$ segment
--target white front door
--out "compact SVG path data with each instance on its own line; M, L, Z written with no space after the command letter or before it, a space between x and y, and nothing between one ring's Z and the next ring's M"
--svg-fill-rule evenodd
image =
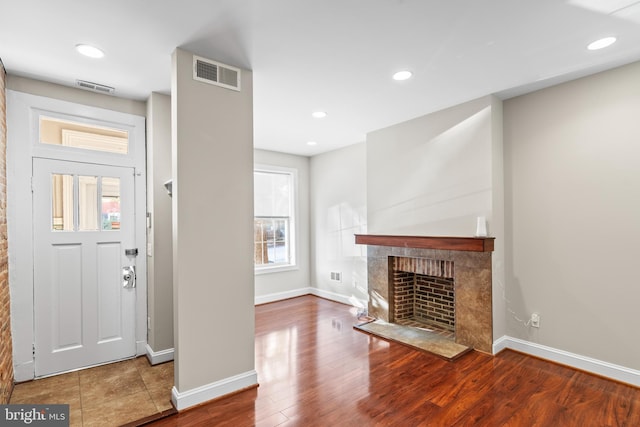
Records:
M123 281L123 267L135 266L135 256L125 254L126 249L135 249L134 168L38 158L33 158L34 291L35 375L37 377L136 356L136 289L133 283Z

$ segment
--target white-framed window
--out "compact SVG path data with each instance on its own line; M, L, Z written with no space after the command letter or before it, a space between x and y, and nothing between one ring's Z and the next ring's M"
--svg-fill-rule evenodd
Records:
M296 224L295 220L297 188L297 173L296 169L256 165L254 169L254 262L256 273L284 270L294 268L296 264L295 248Z

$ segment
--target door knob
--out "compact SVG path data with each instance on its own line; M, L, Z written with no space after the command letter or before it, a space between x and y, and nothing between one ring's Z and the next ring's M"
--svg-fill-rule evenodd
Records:
M123 285L122 283L123 288L135 288L136 284L136 281L135 266L126 266L122 268Z

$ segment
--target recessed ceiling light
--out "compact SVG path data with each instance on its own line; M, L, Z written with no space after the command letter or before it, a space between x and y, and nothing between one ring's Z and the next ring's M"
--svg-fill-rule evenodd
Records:
M318 145L317 144L317 142L313 141L309 141L308 140L307 145L312 146Z
M401 71L396 72L393 76L393 79L399 81L406 80L412 77L412 72L405 70Z
M312 115L315 118L323 118L327 116L327 113L323 111L315 111L317 112L313 112Z
M592 50L597 50L605 48L611 45L617 41L616 37L610 36L611 37L606 37L595 41L591 43L587 46L587 49Z
M83 55L92 58L100 58L104 57L104 52L100 49L90 45L83 44L79 44L75 46L75 47L78 52Z

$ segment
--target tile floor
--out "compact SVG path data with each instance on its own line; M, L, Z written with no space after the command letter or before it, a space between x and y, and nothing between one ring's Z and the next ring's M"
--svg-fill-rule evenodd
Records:
M15 387L10 400L12 404L26 403L31 404L70 404L70 426L108 427L119 426L174 409L170 402L174 370L173 361L151 367L146 357L138 358L18 384Z

